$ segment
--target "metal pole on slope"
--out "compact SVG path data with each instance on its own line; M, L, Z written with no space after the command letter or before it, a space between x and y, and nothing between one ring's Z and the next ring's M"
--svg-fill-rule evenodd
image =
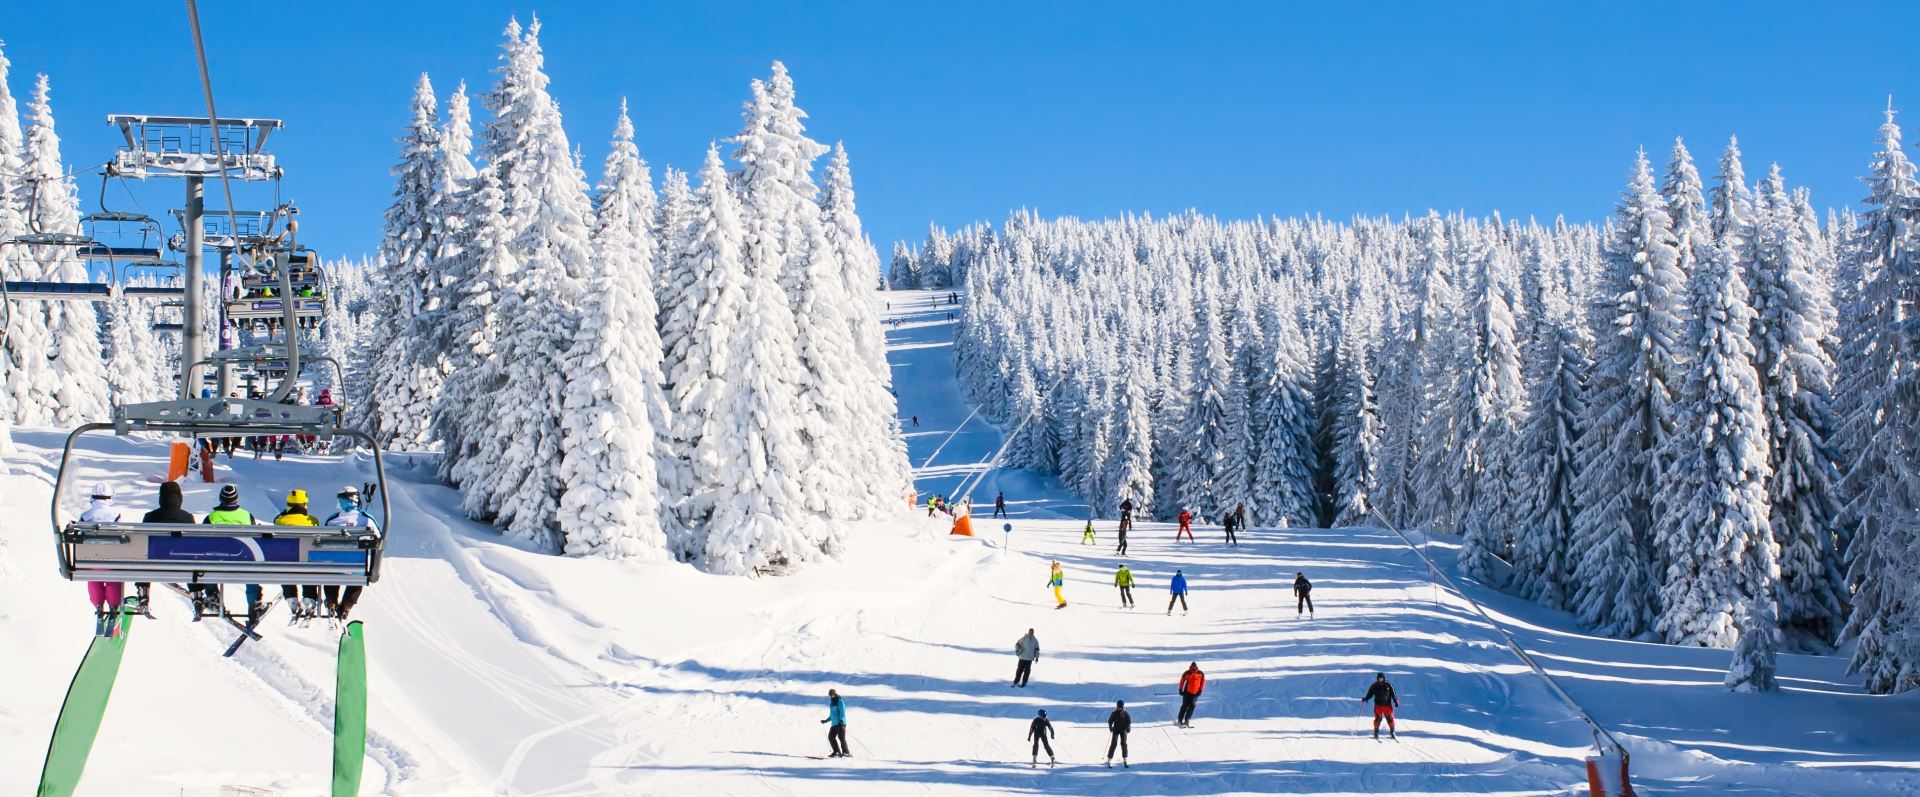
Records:
M1446 581L1449 587L1472 607L1501 637L1510 651L1545 683L1551 692L1571 709L1589 728L1597 749L1605 755L1609 750L1624 760L1629 757L1625 748L1558 684L1490 613L1447 576L1420 547L1415 545L1405 534L1374 510L1370 513L1375 520L1392 532L1429 567L1430 573Z

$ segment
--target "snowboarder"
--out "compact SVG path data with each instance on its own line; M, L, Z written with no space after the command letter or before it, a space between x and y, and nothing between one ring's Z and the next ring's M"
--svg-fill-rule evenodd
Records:
M1174 603L1178 602L1184 615L1188 610L1186 599L1188 588L1187 582L1181 570L1176 570L1176 574L1172 579L1170 585L1170 599L1167 613L1170 617Z
M338 510L327 518L323 525L331 527L368 528L378 533L378 527L362 509L360 489L349 483L336 496ZM343 593L338 586L329 585L324 588L325 602L327 608L337 620L344 622L360 597L363 588L359 586L347 586Z
M1373 737L1377 740L1379 736L1379 729L1382 718L1386 720L1389 732L1389 737L1397 739L1394 721L1394 710L1399 704L1393 688L1383 673L1376 673L1376 680L1361 699L1364 702L1369 700L1373 701Z
M1176 532L1176 544L1180 538L1181 534L1185 534L1189 542L1194 542L1191 526L1193 516L1188 510L1183 508L1177 516L1178 526Z
M1124 767L1129 767L1128 758L1127 738L1131 728L1131 717L1125 709L1124 700L1116 701L1116 708L1110 715L1106 723L1111 734L1109 748L1106 758L1106 766L1110 768L1114 750L1118 749L1121 755Z
M1222 523L1225 536L1225 545L1237 545L1237 538L1235 534L1237 519L1233 513L1228 513L1223 519Z
M142 523L164 523L193 524L197 521L192 514L183 509L184 498L182 488L177 481L168 481L160 484L158 491L158 507L143 514ZM150 582L135 583L136 591L136 599L144 611L149 604ZM194 588L198 591L205 591L200 588Z
M207 513L202 523L212 525L257 525L258 521L250 512L240 506L238 488L231 483L222 487L218 495L219 502L214 509ZM261 587L256 584L249 584L245 586L249 615L249 620L255 619L254 614L261 598Z
M1297 572L1293 588L1297 600L1296 609L1297 615L1304 611L1311 619L1313 615L1313 606L1310 595L1312 584L1301 572Z
M849 757L850 753L846 738L846 718L844 702L835 689L829 689L829 716L820 722L830 725L828 739L831 749L830 757Z
M104 635L112 626L113 612L119 608L124 596L124 583L118 582L88 581L86 585L89 600L96 612L96 635ZM80 515L79 521L90 523L119 523L122 518L120 510L114 506L114 490L111 484L103 481L95 484L92 491L90 508Z
M995 500L993 518L1003 518L1007 516L1006 505L1003 493L997 492Z
M1120 507L1121 514L1120 523L1120 530L1123 535L1131 526L1134 509L1134 505L1130 498L1122 500Z
M1068 605L1063 596L1064 578L1062 567L1058 561L1053 561L1051 569L1050 578L1048 584L1052 589L1057 602L1056 608L1064 608Z
M1034 720L1030 724L1028 737L1032 744L1032 765L1037 767L1037 756L1040 749L1044 746L1049 755L1049 760L1050 767L1056 763L1056 759L1050 743L1050 738L1055 736L1054 730L1045 710L1041 709Z
M1115 577L1115 585L1119 590L1123 608L1131 608L1135 605L1132 596L1132 587L1134 583L1133 575L1126 565L1122 564L1117 571Z
M1026 634L1016 642L1014 649L1017 659L1016 673L1012 686L1025 688L1030 678L1032 666L1040 654L1040 647L1033 628L1029 628Z
M1093 523L1090 518L1085 524L1081 540L1081 544L1095 544L1096 540Z
M1204 674L1194 661L1180 678L1178 691L1181 697L1181 705L1176 723L1180 727L1191 727L1190 723L1197 700L1204 688L1205 680Z
M287 601L295 618L308 617L317 615L320 602L320 591L318 586L309 586L282 585L282 598ZM318 522L307 510L309 498L305 490L296 488L287 493L286 509L275 518L274 525L283 526L318 526ZM262 597L256 590L250 588L247 594L250 620L266 609L260 603Z

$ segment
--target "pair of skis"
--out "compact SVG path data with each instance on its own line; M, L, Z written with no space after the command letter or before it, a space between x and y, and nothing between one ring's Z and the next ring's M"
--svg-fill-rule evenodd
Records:
M94 637L71 683L54 728L35 797L70 797L75 793L98 734L127 645L133 618L139 613L124 605L119 609L107 634ZM365 645L361 622L351 621L341 636L338 651L331 797L358 797L365 759L367 692Z

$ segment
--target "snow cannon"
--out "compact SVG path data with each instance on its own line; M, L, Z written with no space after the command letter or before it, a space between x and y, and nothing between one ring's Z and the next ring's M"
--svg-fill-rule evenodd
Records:
M1636 797L1629 782L1628 771L1628 758L1624 752L1617 750L1610 752L1604 752L1597 756L1586 757L1587 777L1591 797Z

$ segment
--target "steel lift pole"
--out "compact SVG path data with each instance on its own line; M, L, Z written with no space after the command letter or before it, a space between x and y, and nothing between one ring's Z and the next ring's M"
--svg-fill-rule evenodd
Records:
M180 398L188 400L199 398L199 388L193 384L193 365L205 357L205 343L201 316L203 311L201 306L203 270L204 202L204 177L195 175L186 177L186 200L184 212L184 223L186 235L182 324L182 367L180 387Z

